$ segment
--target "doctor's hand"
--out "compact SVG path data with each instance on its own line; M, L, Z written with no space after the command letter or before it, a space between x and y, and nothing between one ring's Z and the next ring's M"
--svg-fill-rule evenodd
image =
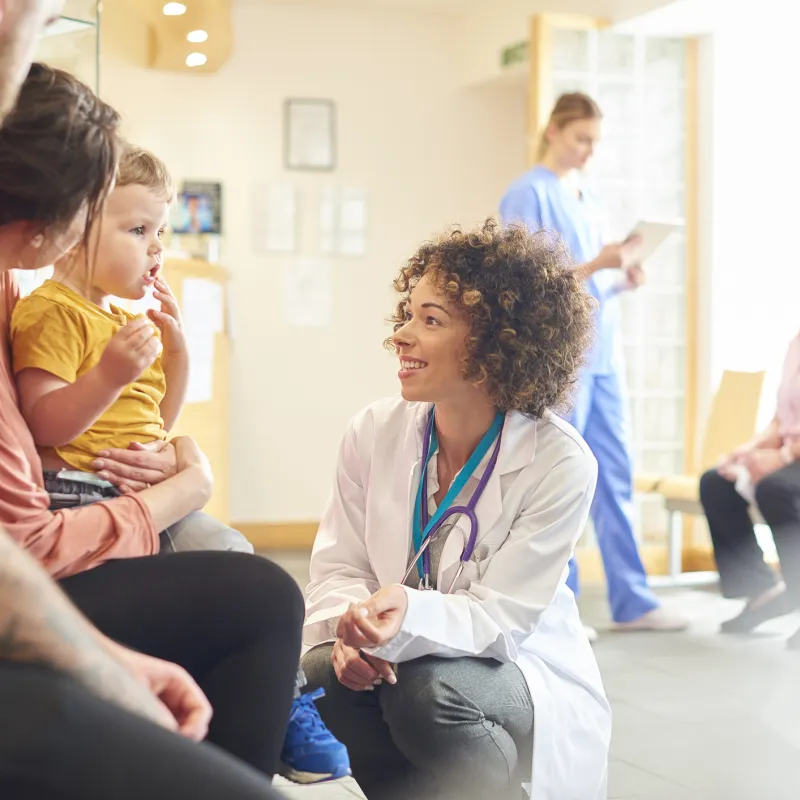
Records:
M360 650L378 647L392 639L399 631L407 611L408 599L404 588L396 583L380 589L364 602L358 605L352 605L347 612L340 617L337 634L346 645Z
M396 678L390 664L386 661L376 657L363 654L358 650L347 646L339 638L334 645L331 657L331 662L340 683L353 691L370 691L383 679L392 684L396 683Z

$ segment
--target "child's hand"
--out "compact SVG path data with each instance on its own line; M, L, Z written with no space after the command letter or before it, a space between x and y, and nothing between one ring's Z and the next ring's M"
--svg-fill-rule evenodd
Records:
M182 319L179 306L167 283L160 277L156 278L154 296L161 304L161 310L150 309L148 315L161 331L165 355L183 354L186 350L186 344L182 324Z
M138 379L147 367L155 361L161 351L162 347L153 324L143 315L129 322L108 342L97 367L109 385L120 389Z

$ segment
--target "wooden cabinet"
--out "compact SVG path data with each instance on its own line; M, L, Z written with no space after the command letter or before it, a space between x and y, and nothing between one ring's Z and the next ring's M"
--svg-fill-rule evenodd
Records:
M208 356L212 358L211 373L211 399L203 402L187 402L172 434L192 436L209 459L214 475L214 494L205 509L206 513L226 523L230 521L229 499L230 495L230 471L229 448L230 436L229 409L230 341L227 297L229 274L224 267L197 260L175 260L165 261L164 275L180 304L185 318L190 319L197 310L188 308L185 303L184 283L186 279L209 281L221 287L221 329L213 332L213 346ZM206 370L205 364L194 363L194 370ZM187 333L191 344L193 333L190 329ZM200 356L190 351L196 361Z

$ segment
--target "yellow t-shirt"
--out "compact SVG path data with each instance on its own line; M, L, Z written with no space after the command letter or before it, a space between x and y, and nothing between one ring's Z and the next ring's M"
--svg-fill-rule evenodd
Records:
M27 368L41 369L69 383L73 383L97 364L108 342L134 315L114 306L109 314L61 283L50 280L17 303L12 314L11 331L13 371L15 375ZM67 445L56 448L40 448L41 454L54 453L77 470L92 471L91 464L97 452L110 447L126 448L133 442L145 443L167 438L159 408L166 391L165 375L160 356L137 380L123 389L118 398L87 431Z

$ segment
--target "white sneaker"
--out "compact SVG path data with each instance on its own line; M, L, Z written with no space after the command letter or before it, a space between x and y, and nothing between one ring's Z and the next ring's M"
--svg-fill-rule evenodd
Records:
M584 624L583 629L587 637L588 641L592 644L596 642L599 637L598 633L596 629L588 625Z
M679 614L669 611L662 607L658 607L629 622L615 623L611 630L620 631L658 631L665 632L685 630L689 625L689 619Z

